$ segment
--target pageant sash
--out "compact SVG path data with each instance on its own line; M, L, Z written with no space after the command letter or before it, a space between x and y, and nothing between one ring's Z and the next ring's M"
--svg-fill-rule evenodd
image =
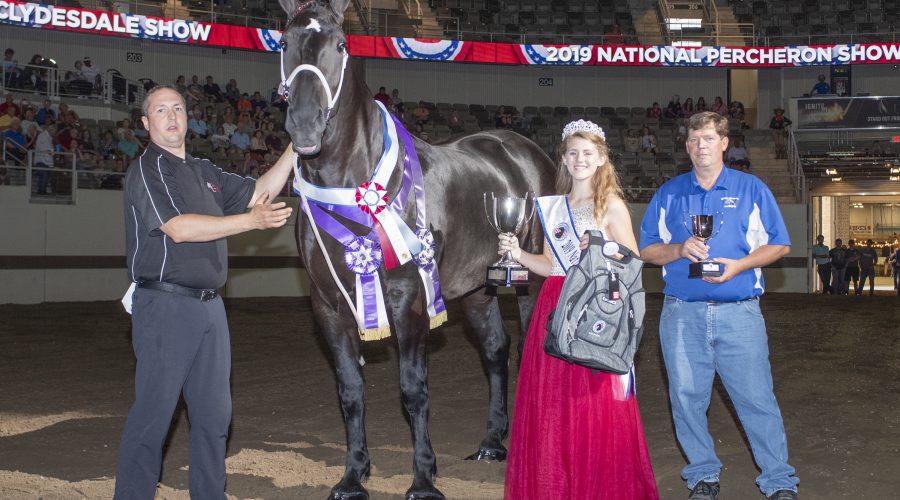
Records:
M537 211L543 227L546 239L550 246L555 258L565 273L572 266L577 264L580 258L579 237L576 231L568 201L566 196L560 195L556 196L546 196L536 198Z

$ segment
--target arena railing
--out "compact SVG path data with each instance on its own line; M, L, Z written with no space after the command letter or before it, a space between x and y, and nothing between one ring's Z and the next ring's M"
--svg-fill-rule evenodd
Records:
M807 180L804 172L799 150L794 132L790 127L787 127L786 150L786 154L797 202L803 204L807 203L808 197L808 191Z
M143 83L126 78L115 70L108 70L98 77L99 84L84 80L84 86L72 85L76 80L65 81L69 70L62 70L55 66L18 64L15 70L10 70L5 67L0 67L0 91L5 92L29 93L41 95L55 100L61 97L98 100L108 104L116 103L127 105L133 105L142 101L145 91Z
M24 161L14 161L8 159L4 148L3 163L0 168L6 170L5 176L9 185L24 185L30 194L30 199L34 202L61 203L76 204L79 189L121 189L124 180L125 172L90 167L96 163L79 163L73 153L60 151L49 153L53 158L51 166L38 166L35 162L35 150L29 150ZM45 195L35 193L34 185L38 174L46 171L48 177L47 184L49 192Z

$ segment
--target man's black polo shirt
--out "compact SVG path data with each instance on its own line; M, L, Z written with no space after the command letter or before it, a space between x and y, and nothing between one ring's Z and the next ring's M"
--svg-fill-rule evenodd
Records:
M221 288L227 279L227 246L225 238L208 242L191 242L175 243L158 228L176 216L187 213L214 216L236 215L246 211L255 188L255 179L225 172L208 160L194 158L187 154L184 161L151 142L143 154L131 163L125 177L124 195L127 263L129 275L133 281L163 281L193 288Z

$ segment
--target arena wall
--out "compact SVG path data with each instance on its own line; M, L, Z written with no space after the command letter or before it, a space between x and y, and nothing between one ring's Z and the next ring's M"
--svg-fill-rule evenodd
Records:
M0 186L0 303L27 303L112 300L120 297L129 284L124 261L124 219L121 191L79 190L77 205L30 204L24 186ZM308 276L298 263L292 219L285 227L275 230L249 232L229 239L229 254L245 264L233 265L223 294L230 297L275 296L307 296L309 292ZM807 292L810 288L808 267L782 267L764 270L768 290L776 292ZM784 204L781 208L794 244L789 257L804 258L808 255L808 218L806 205ZM657 267L645 270L645 287L652 292L661 291L661 272ZM646 208L644 204L634 204L632 210L636 230ZM296 207L297 198L285 200Z

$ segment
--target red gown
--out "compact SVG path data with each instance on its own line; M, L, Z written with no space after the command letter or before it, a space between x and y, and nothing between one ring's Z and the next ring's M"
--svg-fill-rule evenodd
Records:
M524 348L515 400L505 484L505 500L593 499L598 500L654 500L659 498L646 444L637 403L633 392L623 388L618 376L593 370L546 355L543 348L548 317L558 302L563 282L563 276L550 276L542 287L533 313Z

